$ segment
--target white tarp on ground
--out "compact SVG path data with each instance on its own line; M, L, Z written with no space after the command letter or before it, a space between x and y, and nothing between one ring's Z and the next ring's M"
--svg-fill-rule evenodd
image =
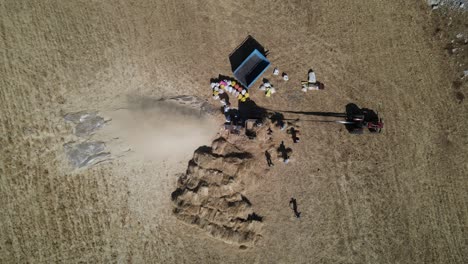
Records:
M110 158L110 153L105 151L105 143L100 141L89 141L91 142L86 142L75 144L74 142L68 143L64 145L65 151L70 162L74 166L78 168L94 165L95 164L101 162Z

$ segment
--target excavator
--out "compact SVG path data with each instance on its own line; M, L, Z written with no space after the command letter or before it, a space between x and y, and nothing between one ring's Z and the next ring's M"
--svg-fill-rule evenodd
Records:
M355 104L351 103L346 106L346 113L322 112L315 112L293 111L274 111L270 118L276 122L282 122L282 120L307 121L313 122L334 123L344 124L349 133L354 134L363 134L367 132L374 134L375 133L381 133L384 126L383 119L379 117L378 113L373 110L366 108L360 108ZM280 113L289 113L303 115L319 116L324 117L339 118L342 120L315 120L293 119L287 119Z
M344 121L336 121L336 122L344 124L348 131L352 134L363 134L366 128L370 133L381 133L384 125L383 119L379 117L377 113L371 109L365 108L360 109L354 104L349 104L354 106L347 107L346 116Z

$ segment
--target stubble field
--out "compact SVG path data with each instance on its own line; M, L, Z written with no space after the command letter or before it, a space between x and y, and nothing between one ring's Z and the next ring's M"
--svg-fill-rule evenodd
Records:
M468 259L467 231L468 223L468 111L466 101L460 101L452 87L455 71L443 48L445 44L436 36L432 15L423 1L196 1L6 1L0 3L0 214L0 263L102 262L157 263L466 263ZM209 236L203 231L178 221L172 213L171 193L175 190L178 175L185 171L194 149L182 149L175 158L133 156L119 158L88 169L74 171L65 163L63 144L75 139L63 118L64 114L84 110L93 110L105 113L128 105L129 98L158 98L188 94L210 99L209 78L230 74L229 54L249 33L270 51L269 58L273 65L288 73L291 80L286 83L265 74L277 84L278 93L267 99L254 87L250 95L258 105L275 110L342 112L346 104L353 103L376 110L384 117L385 127L383 134L354 136L338 125L301 121L301 143L285 142L294 150L288 165L276 161L273 169L258 163L258 178L245 191L256 211L264 217L260 242L244 250ZM303 94L298 85L312 67L327 90ZM290 197L295 197L302 213L296 220L288 204ZM196 137L203 144L210 144L209 137ZM467 89L466 80L459 89ZM302 120L315 118L301 116Z

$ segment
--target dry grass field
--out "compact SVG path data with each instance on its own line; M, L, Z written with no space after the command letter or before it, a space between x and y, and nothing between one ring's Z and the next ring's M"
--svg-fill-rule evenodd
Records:
M0 8L0 263L341 263L468 263L468 107L452 86L458 70L444 48L450 36L438 34L439 21L423 1L394 0L354 1L305 0L283 1L167 1L109 1L78 0L74 1L32 1L2 0ZM202 230L179 221L172 212L171 194L176 188L178 175L184 172L195 149L179 151L176 158L130 156L97 165L89 169L73 170L66 164L62 144L74 140L70 127L63 119L64 114L84 110L107 112L126 106L130 98L157 98L188 94L210 99L209 79L219 74L230 75L229 54L249 33L270 51L268 57L273 65L288 73L290 82L275 80L269 70L265 76L275 83L279 93L267 99L254 86L250 95L258 105L277 110L342 112L347 102L377 110L385 122L384 133L377 135L351 135L340 125L301 121L301 143L285 142L293 151L290 163L267 168L266 163L259 163L257 174L245 191L255 211L264 217L259 242L244 249L209 236ZM313 68L326 90L302 94L299 81L305 78L308 68ZM291 196L297 199L302 218L296 219L288 205ZM456 88L468 94L466 80ZM197 137L201 144L210 144L210 140ZM315 117L301 116L303 120Z

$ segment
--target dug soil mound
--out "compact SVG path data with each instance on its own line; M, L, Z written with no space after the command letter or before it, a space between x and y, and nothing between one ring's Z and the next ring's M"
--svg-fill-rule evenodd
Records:
M196 150L185 174L180 177L177 190L172 193L172 199L175 205L174 212L178 219L201 228L206 231L212 236L228 243L247 244L253 244L261 237L262 217L254 212L254 207L245 194L246 180L249 181L258 176L253 172L253 167L256 160L255 155L240 148L222 137L213 141L212 147L203 146Z

